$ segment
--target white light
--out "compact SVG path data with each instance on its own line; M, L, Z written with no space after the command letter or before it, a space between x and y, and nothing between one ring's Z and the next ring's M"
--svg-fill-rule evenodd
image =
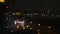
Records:
M17 30L19 27L19 25L17 25Z
M40 24L37 25L40 26Z
M14 22L15 26L17 23L16 19Z
M47 27L50 28L51 28L51 26Z
M24 29L24 22L26 21L22 20L24 21L20 21L16 20L18 21L15 20L14 22L15 26L17 23L21 24L21 25Z

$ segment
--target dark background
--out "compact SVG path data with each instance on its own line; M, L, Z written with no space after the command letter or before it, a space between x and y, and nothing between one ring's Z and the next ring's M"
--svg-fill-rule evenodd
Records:
M6 0L7 4L8 5L12 7L14 9L27 9L25 8L30 9L36 9L49 8L60 8L60 1L56 0Z

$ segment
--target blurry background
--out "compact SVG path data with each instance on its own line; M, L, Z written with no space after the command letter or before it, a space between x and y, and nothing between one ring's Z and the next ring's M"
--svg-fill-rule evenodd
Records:
M6 34L14 33L18 34L16 33L26 34L24 33L29 34L59 34L60 30L60 1L56 0L52 1L54 0L6 0L4 1L0 0L1 1L0 4L0 33L3 34L8 33ZM24 28L23 28L19 25L22 25L18 23L18 26L13 24L16 23L13 21L17 20L18 18L20 22L21 21L25 20L24 24ZM20 29L20 27L21 27L21 28Z

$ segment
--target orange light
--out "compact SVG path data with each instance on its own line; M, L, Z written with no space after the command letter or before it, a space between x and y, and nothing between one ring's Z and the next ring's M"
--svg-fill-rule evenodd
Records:
M4 2L4 0L0 0L0 2Z

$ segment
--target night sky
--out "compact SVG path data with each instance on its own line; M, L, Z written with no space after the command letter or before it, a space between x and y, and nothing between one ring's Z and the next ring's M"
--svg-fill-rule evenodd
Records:
M8 2L8 5L10 1L11 8L12 7L14 9L26 9L26 8L30 9L34 9L47 8L60 8L60 1L56 0L52 1L54 0L11 0Z

